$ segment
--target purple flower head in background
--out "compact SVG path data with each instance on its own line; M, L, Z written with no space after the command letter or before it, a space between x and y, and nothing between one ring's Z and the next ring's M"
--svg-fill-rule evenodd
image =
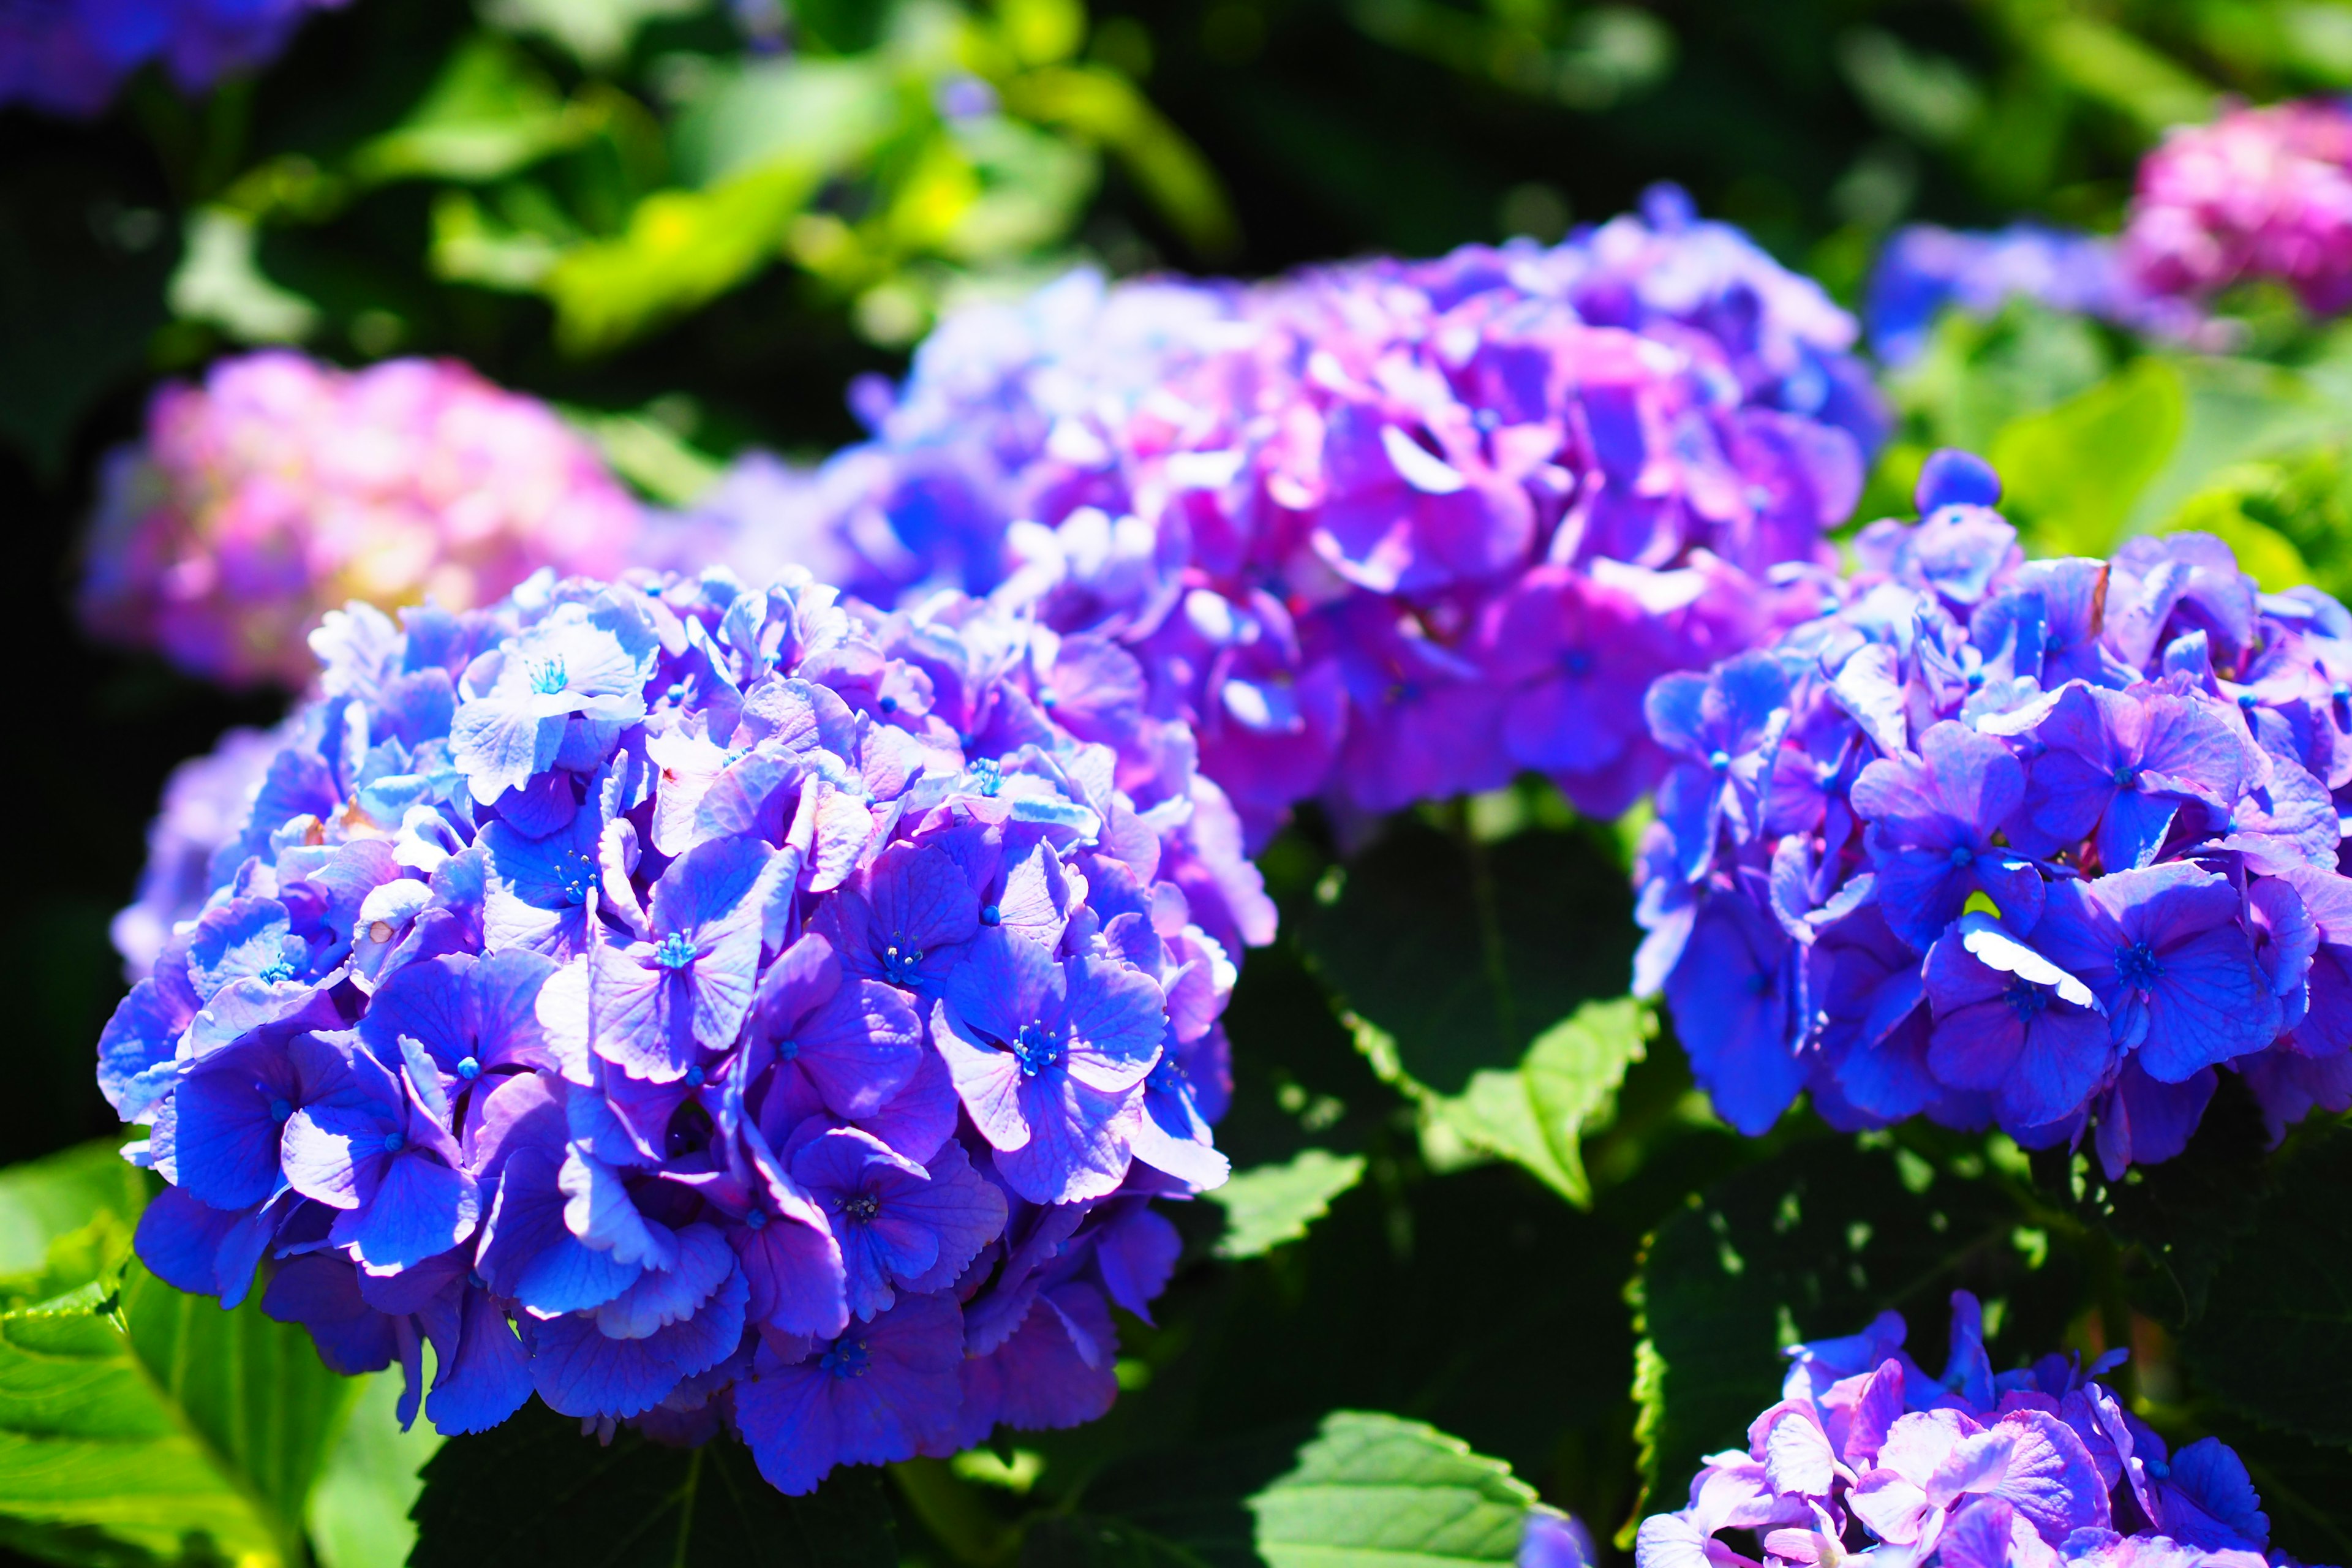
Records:
M1093 722L1181 721L1248 844L1263 843L1298 801L1322 795L1358 813L1501 784L1523 768L1550 773L1582 810L1616 815L1659 780L1665 758L1641 726L1637 696L1657 674L1697 668L1811 611L1815 595L1782 593L1776 569L1827 560L1821 536L1850 513L1886 418L1853 348L1853 321L1729 226L1698 220L1680 192L1661 187L1633 215L1544 247L1468 247L1428 263L1383 259L1300 271L1257 286L1071 276L1024 300L951 317L919 351L906 384L858 394L873 438L788 481L758 459L706 502L700 521L752 562L785 547L877 605L916 605L942 584L982 595L1078 645L1126 650L1141 679L1115 696L1092 684Z
M1120 701L1143 684L1132 657L953 596L895 616L850 610L802 571L753 589L717 569L693 578L638 572L619 584L542 575L486 609L338 612L318 634L319 691L253 757L248 735L174 791L138 930L146 970L100 1041L100 1082L120 1111L152 1130L130 1152L172 1184L141 1224L139 1252L163 1279L309 1325L330 1365L355 1372L402 1361L416 1408L446 1432L495 1426L534 1394L561 1413L679 1437L732 1422L775 1485L804 1492L834 1465L951 1453L1003 1423L1065 1425L1098 1415L1115 1392L1110 1302L1144 1314L1175 1263L1175 1233L1149 1205L1223 1180L1210 1129L1226 1097L1220 1017L1235 977L1230 944L1271 927L1272 910L1216 787L1197 773L1181 729Z
M1941 1377L1929 1376L1904 1351L1905 1321L1889 1311L1860 1336L1794 1345L1781 1400L1752 1422L1744 1446L1712 1456L1691 1483L1685 1507L1644 1519L1635 1537L1636 1568L1808 1568L1874 1548L1900 1560L1990 1568L2087 1563L2116 1567L2155 1561L2237 1568L2264 1568L2270 1524L2242 1460L2215 1437L2173 1451L2097 1378L2123 1357L2117 1352L2084 1368L2078 1359L2047 1355L2032 1366L1995 1374L1985 1348L1979 1301L1966 1291L1954 1293L1950 1358ZM1752 1531L1762 1550L1762 1565L1717 1537L1725 1531Z
M2352 708L2335 695L2352 645L2344 611L2317 595L2262 595L2217 540L2187 534L2132 540L2112 561L2021 561L1990 468L1960 452L1943 452L1922 469L1919 523L1874 522L1857 536L1853 576L1812 579L1828 608L1762 648L1654 684L1646 704L1653 740L1675 758L1639 859L1637 990L1664 993L1701 1082L1735 1127L1759 1133L1802 1091L1839 1127L1875 1127L1918 1113L1955 1127L1998 1126L2031 1147L2092 1140L2111 1176L2184 1148L2223 1071L2241 1072L2275 1128L2318 1108L2352 1109L2352 1036L2329 1020L2342 979L2330 936L2352 907L2352 885L2339 867Z
M2210 125L2176 127L2142 163L2122 244L2126 265L2150 288L2197 299L2250 279L2271 279L2289 287L2315 315L2336 315L2352 307L2352 106L2340 100L2309 100L2264 107L2231 109Z
M254 70L276 57L310 11L340 5L344 0L122 0L102 5L76 0L31 0L0 8L0 107L19 100L49 113L87 118L105 109L124 79L149 62L160 63L182 92L199 93L225 75Z
M1900 367L1924 353L1936 321L1948 307L1982 318L1993 317L2014 298L2065 313L2088 316L2156 338L2216 346L2215 330L2196 305L2149 285L2132 270L2117 240L2025 221L1997 231L1959 231L1931 225L1912 225L1898 231L1883 249L1870 278L1864 312L1872 347L1884 363Z

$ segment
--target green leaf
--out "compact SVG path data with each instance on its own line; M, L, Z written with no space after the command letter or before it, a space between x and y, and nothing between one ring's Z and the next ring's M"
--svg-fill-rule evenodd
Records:
M54 1302L0 1315L0 1514L34 1530L104 1540L163 1558L207 1552L259 1564L300 1562L303 1508L326 1445L345 1408L351 1384L324 1368L302 1329L272 1321L250 1300L234 1312L173 1289L133 1264L111 1298L94 1284Z
M253 343L299 342L313 333L321 317L313 301L276 283L262 273L257 258L258 232L251 218L220 206L195 209L188 220L184 254L168 286L168 301L175 317L209 322L240 342Z
M2210 117L2217 94L2213 88L2124 30L2076 14L2046 20L2037 14L2023 30L2023 42L2075 90L2137 121L2151 135L2175 124L2201 121Z
M417 1534L409 1512L423 1487L421 1469L444 1441L427 1421L419 1420L403 1433L395 1412L403 1389L403 1376L395 1368L365 1376L342 1434L329 1455L310 1498L308 1516L311 1544L321 1568L404 1568Z
M2247 1229L2212 1277L2203 1313L2183 1334L2183 1355L2203 1388L2262 1423L2320 1442L2352 1447L2352 1212L2343 1196L2352 1186L2352 1131L2338 1125L2317 1132L2284 1160Z
M1988 457L2003 479L2005 510L2019 522L2038 552L2104 555L2113 552L2135 502L2161 471L2180 440L2189 398L2181 374L2171 363L2153 357L2137 360L2112 377L2054 407L2012 420L1994 437Z
M1642 1059L1657 1024L1650 1009L1631 997L1586 1004L1538 1037L1516 1070L1480 1069L1461 1096L1424 1096L1422 1108L1433 1122L1474 1149L1518 1163L1573 1204L1589 1205L1592 1193L1580 1149L1582 1132L1604 1114L1631 1064Z
M1258 1553L1271 1568L1403 1568L1404 1564L1506 1563L1514 1562L1536 1493L1502 1462L1474 1453L1467 1445L1424 1424L1375 1413L1339 1411L1326 1417L1316 1438L1299 1450L1297 1467L1250 1500Z
M488 0L482 9L486 20L509 32L535 32L552 39L591 69L608 69L623 61L638 29L652 20L694 15L708 8L711 0Z
M787 161L742 174L706 191L658 191L636 205L622 236L580 245L555 261L541 285L557 310L557 341L569 353L587 354L609 351L661 321L692 310L749 278L774 256L783 224L818 187L821 173Z
M2275 1178L2268 1131L2259 1106L2236 1075L2226 1075L2183 1154L2156 1164L2135 1168L2124 1181L2110 1185L2095 1183L2095 1168L2086 1173L2080 1208L2137 1255L2126 1263L2135 1305L2176 1331L2203 1313L2209 1290L2235 1243L2252 1227Z
M1858 1332L1887 1307L1916 1316L1911 1350L1931 1370L1940 1365L1951 1289L1966 1287L2007 1305L1994 1355L2011 1343L2038 1354L2056 1343L2075 1302L2061 1249L2050 1249L2041 1268L2016 1232L2035 1221L2020 1193L1989 1171L1984 1155L1971 1152L1940 1168L1915 1152L1867 1147L1843 1139L1804 1142L1721 1182L1660 1228L1648 1246L1636 1289L1644 1341L1637 1376L1646 1478L1653 1490L1677 1490L1706 1454L1741 1444L1749 1420L1778 1398L1786 1342Z
M459 46L430 89L400 125L361 146L351 158L350 172L362 182L380 183L405 178L434 177L472 183L495 180L579 142L596 128L593 110L567 105L551 82L517 47L495 38L480 36Z
M1347 868L1332 894L1303 921L1301 942L1320 974L1355 1015L1393 1045L1393 1069L1439 1095L1461 1095L1481 1068L1515 1072L1538 1037L1587 1002L1622 995L1637 935L1622 871L1592 833L1536 826L1487 844L1407 816Z
M46 1157L0 1170L0 1289L20 1279L41 1296L54 1295L97 1276L96 1270L42 1290L38 1286L50 1273L54 1247L60 1239L89 1228L108 1215L125 1231L144 1207L150 1177L123 1160L116 1140L96 1140Z
M808 1497L786 1498L760 1477L748 1448L725 1432L695 1448L663 1447L632 1430L619 1431L606 1446L581 1434L579 1424L535 1403L489 1432L451 1439L425 1467L425 1487L415 1508L418 1540L410 1562L416 1568L504 1568L515 1563L562 1563L583 1568L891 1568L898 1561L889 1506L873 1467L844 1467Z
M673 136L673 154L681 178L690 185L706 186L778 161L823 174L842 171L864 161L900 125L902 106L888 70L876 58L832 58L795 56L751 62L712 73L679 116Z
M1310 1224L1327 1214L1331 1202L1360 1182L1367 1164L1360 1155L1337 1155L1318 1148L1307 1148L1289 1161L1235 1173L1207 1196L1224 1209L1228 1230L1216 1245L1216 1255L1232 1259L1254 1258L1304 1237Z

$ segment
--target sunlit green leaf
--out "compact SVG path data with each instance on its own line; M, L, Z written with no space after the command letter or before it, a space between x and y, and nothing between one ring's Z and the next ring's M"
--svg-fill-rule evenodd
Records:
M404 1568L417 1534L409 1512L423 1487L421 1469L444 1441L426 1420L417 1420L404 1433L395 1413L404 1384L397 1368L366 1375L340 1437L329 1454L310 1500L308 1519L311 1545L321 1568Z
M1505 1463L1474 1453L1467 1445L1424 1424L1375 1413L1339 1411L1325 1418L1318 1436L1299 1450L1296 1468L1248 1500L1256 1520L1255 1548L1270 1568L1341 1568L1513 1563L1536 1495Z
M2145 358L2078 396L2044 412L2012 420L1994 439L1988 456L2003 479L2003 508L2018 520L2040 552L2103 555L2113 551L2137 499L2165 465L2179 441L2187 410L2187 393L2179 372L2165 359Z
M1309 1225L1328 1213L1330 1203L1360 1181L1367 1164L1360 1155L1335 1155L1322 1149L1307 1148L1286 1163L1238 1172L1207 1195L1226 1211L1227 1231L1215 1247L1219 1256L1236 1259L1255 1257L1306 1236Z
M482 9L486 20L509 32L541 34L556 41L583 65L602 70L617 64L625 55L637 31L648 21L692 15L708 9L712 0L486 0Z
M189 218L184 253L167 289L171 309L179 318L211 322L239 341L257 343L298 342L310 335L319 324L320 312L310 300L272 281L261 271L257 255L258 233L251 219L220 207L200 208Z
M425 176L471 182L497 179L581 141L595 128L593 112L567 105L553 85L513 46L486 36L469 40L454 53L431 89L400 125L360 147L350 162L353 176L370 183Z
M1572 1203L1588 1204L1591 1191L1580 1150L1582 1131L1610 1102L1630 1065L1641 1059L1655 1026L1654 1016L1631 997L1585 1005L1538 1037L1516 1070L1480 1069L1459 1096L1427 1095L1422 1102L1425 1116L1475 1149L1521 1164Z

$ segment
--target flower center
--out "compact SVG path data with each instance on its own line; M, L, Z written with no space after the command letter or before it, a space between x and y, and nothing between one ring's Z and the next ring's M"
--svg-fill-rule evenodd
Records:
M1000 924L1002 920L1001 907L993 902L983 906L980 912L980 919L982 924L992 926Z
M830 1348L820 1359L820 1367L836 1378L852 1378L863 1375L867 1369L870 1359L869 1352L864 1342L840 1341Z
M2135 787L2139 776L2139 770L2129 764L2120 764L2112 772L2112 781L2118 788L2128 789Z
M857 1223L869 1223L877 1217L881 1206L880 1200L873 1194L862 1192L842 1200L838 1206L838 1212L847 1218Z
M799 1048L796 1039L786 1038L778 1042L775 1047L777 1058L781 1061L787 1062L795 1060L799 1053Z
M2126 945L2116 951L2115 961L2118 976L2128 985L2144 989L2152 985L2162 974L2163 969L2149 942L2143 941Z
M744 1223L747 1227L756 1232L763 1229L770 1222L770 1215L762 1209L753 1208L744 1216Z
M690 1065L684 1075L684 1080L688 1089L698 1089L704 1085L707 1079L705 1069L699 1065Z
M2012 977L2004 991L2003 999L2016 1016L2022 1022L2030 1022L2040 1016L2049 1006L2050 994L2044 988L2019 977Z
M257 978L266 983L273 984L289 981L295 978L296 971L292 962L281 957L258 972Z
M383 1134L381 1146L383 1152L388 1154L397 1154L404 1146L404 1137L398 1131Z
M551 657L537 665L531 671L530 681L533 691L541 695L551 695L562 691L566 686L568 677L564 659L560 655Z
M1029 1023L1021 1026L1009 1045L1024 1078L1034 1078L1057 1062L1061 1056L1061 1045L1050 1031L1038 1023Z
M1591 675L1594 667L1594 655L1588 649L1579 646L1566 649L1561 655L1559 662L1565 674L1571 679L1581 679Z
M273 1121L281 1123L289 1119L293 1109L290 1103L283 1098L273 1098L269 1102L269 1110Z
M667 936L656 946L653 955L655 963L662 968L675 972L684 970L691 965L696 956L694 946L683 934L673 932Z
M1733 760L1726 751L1718 749L1711 752L1707 760L1709 769L1718 775L1727 774Z
M469 1055L459 1061L456 1067L456 1072L460 1078L469 1081L477 1080L480 1075L481 1069L478 1058Z
M1975 854L1971 847L1963 844L1954 846L1949 853L1950 864L1956 868L1965 868L1973 864Z
M915 947L899 933L895 932L881 954L885 978L892 984L907 989L919 989L922 978L919 967L926 955L924 950Z

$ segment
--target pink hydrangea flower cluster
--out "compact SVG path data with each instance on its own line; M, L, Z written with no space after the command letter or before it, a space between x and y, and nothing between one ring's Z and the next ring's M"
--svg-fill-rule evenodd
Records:
M2300 101L2227 112L2210 125L2177 128L2142 163L2124 244L2126 263L2150 286L2165 292L2204 296L2240 280L2272 279L2288 285L2315 314L2333 315L2352 307L2352 103L2338 100Z
M1028 301L946 325L892 403L866 395L874 437L787 486L737 489L744 540L775 530L848 591L889 604L958 586L1060 632L1104 635L1138 656L1153 716L1183 722L1199 739L1202 772L1221 784L1261 844L1298 801L1320 795L1349 816L1502 784L1522 769L1551 774L1581 810L1615 816L1658 779L1664 760L1643 726L1639 695L1658 674L1703 665L1816 609L1817 594L1776 590L1775 568L1825 559L1822 532L1850 514L1884 416L1856 359L1853 320L1728 226L1698 221L1679 192L1661 188L1643 210L1549 247L1466 247L1429 263L1381 259L1306 271L1255 287L1067 280Z
M79 598L85 625L105 639L153 648L191 672L231 684L304 686L314 669L306 637L326 611L352 599L388 608L431 599L451 611L491 604L541 567L608 577L625 564L641 513L589 444L538 401L498 388L457 361L396 360L350 373L288 351L267 351L218 363L201 384L168 384L150 405L144 445L117 452L107 466Z

